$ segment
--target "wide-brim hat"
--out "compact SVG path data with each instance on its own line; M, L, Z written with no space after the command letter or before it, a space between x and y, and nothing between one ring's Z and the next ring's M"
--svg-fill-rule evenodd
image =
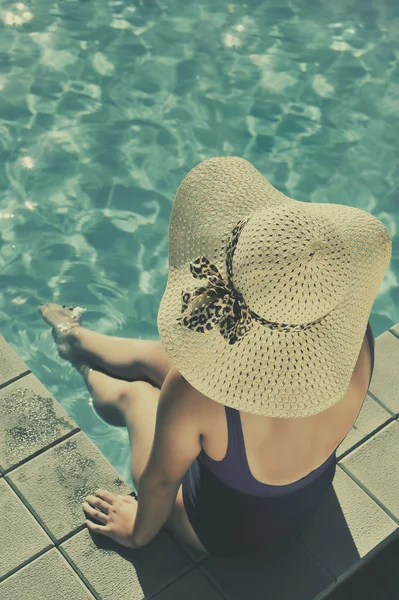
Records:
M222 156L203 160L185 176L177 191L169 223L169 268L167 284L160 304L157 321L160 336L167 353L182 376L196 389L216 402L254 414L284 418L300 418L320 413L337 403L346 393L361 348L371 310L391 257L392 243L385 225L375 216L360 208L338 204L304 202L291 199L279 191L247 160L233 156Z

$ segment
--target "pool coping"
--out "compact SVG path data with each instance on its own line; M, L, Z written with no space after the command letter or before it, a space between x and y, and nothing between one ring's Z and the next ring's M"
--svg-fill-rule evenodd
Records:
M298 600L321 600L360 569L368 568L373 556L399 537L399 459L399 398L394 396L399 382L396 365L399 361L399 323L376 338L375 367L367 398L352 429L337 452L337 471L331 492L315 515L293 535L276 546L270 556L253 559L219 559L206 556L178 542L164 529L146 546L138 550L129 550L104 537L88 532L81 506L84 497L101 487L118 494L134 494L132 489L32 372L4 338L0 338L0 504L3 508L0 525L5 542L0 549L0 595L3 600L28 597L42 600L53 599L56 585L58 597L117 599L156 598L160 600L205 597L209 600L264 597L266 588L270 599L294 596Z

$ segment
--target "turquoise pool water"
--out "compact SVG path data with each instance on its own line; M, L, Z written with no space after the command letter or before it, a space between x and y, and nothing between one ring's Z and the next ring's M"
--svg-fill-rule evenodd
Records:
M277 188L297 200L349 204L370 211L385 223L393 241L393 255L370 318L376 336L399 321L398 261L399 181L398 147L399 131L399 4L393 0L281 1L226 2L209 0L199 3L150 1L46 2L15 3L0 1L0 332L126 480L131 483L128 431L107 425L95 414L81 376L58 356L50 330L35 308L39 303L54 302L84 306L83 324L100 332L124 337L158 339L156 316L167 278L167 238L169 217L175 192L185 174L202 159L220 155L238 155L251 161Z

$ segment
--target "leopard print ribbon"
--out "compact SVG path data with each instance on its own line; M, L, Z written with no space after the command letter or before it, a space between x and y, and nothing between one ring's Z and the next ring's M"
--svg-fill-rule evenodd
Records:
M182 316L177 319L178 323L187 327L199 333L205 333L219 325L221 335L227 340L229 344L234 344L245 336L251 328L255 320L272 330L292 333L307 330L322 322L334 309L312 322L301 324L293 324L273 322L262 317L253 311L247 306L243 297L234 287L232 280L232 259L242 229L250 218L246 217L238 222L233 230L226 248L226 259L227 281L224 281L217 267L204 256L200 256L190 263L190 269L193 277L207 280L207 284L194 290L182 289Z
M207 280L207 284L194 290L182 289L182 316L177 319L179 323L199 333L205 333L219 325L221 335L227 340L229 344L234 344L245 336L252 326L252 312L247 306L243 297L234 287L232 280L232 260L241 230L249 219L249 216L239 221L233 230L226 249L227 281L224 281L217 267L204 256L200 256L190 263L190 271L195 278Z

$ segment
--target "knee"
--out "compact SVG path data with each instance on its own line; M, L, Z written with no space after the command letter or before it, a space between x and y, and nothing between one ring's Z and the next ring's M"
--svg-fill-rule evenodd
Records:
M154 391L154 387L150 384L144 381L139 380L139 381L128 382L124 382L120 387L117 401L120 408L123 409L133 401L137 402L141 398L147 397L151 395Z

